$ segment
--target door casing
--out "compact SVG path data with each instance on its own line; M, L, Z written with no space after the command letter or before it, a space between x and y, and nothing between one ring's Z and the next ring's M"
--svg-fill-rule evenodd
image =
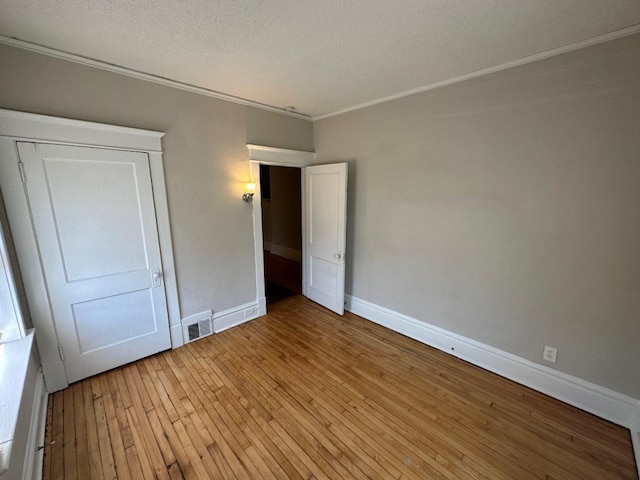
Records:
M262 213L260 183L260 165L268 165L299 168L301 177L301 201L303 205L301 214L302 240L302 294L307 297L306 279L308 275L306 269L306 215L303 201L306 197L306 192L304 168L314 165L315 156L314 152L310 152L247 144L251 169L251 177L256 186L255 199L251 205L253 215L254 245L256 272L256 282L258 310L258 316L266 315L266 294L264 270L263 236L262 223Z
M264 271L263 236L262 223L262 208L259 200L261 196L260 185L260 165L268 165L299 168L301 176L301 202L305 195L304 174L303 167L313 165L315 157L313 152L302 151L248 144L249 156L252 181L256 184L255 200L251 204L253 220L256 286L257 292L258 316L266 315L266 293ZM301 220L302 232L302 257L304 263L305 247L305 213L303 207ZM303 262L302 281L303 295L306 295L304 264Z
M50 308L46 285L40 263L37 244L30 219L29 207L18 163L16 141L45 142L65 145L84 146L134 151L146 153L149 159L163 271L163 277L167 299L172 349L183 345L179 306L162 158L161 139L164 133L13 111L0 109L0 186L22 275L47 387L50 393L67 387L68 383L58 347L58 340Z

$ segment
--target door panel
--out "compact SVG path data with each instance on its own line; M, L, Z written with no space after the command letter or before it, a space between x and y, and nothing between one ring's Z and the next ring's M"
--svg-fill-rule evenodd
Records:
M347 163L305 167L305 215L306 223L305 256L305 291L309 298L341 315L344 311L344 291L346 228L346 201Z
M51 206L60 245L67 280L71 282L147 268L148 264L138 201L138 179L135 174L135 164L78 159L45 158L41 159L45 170L45 178L51 199ZM118 231L108 235L93 235L104 225L118 225ZM104 188L116 184L118 188Z
M157 329L153 307L149 289L133 292L129 292L114 296L77 303L71 306L73 315L75 332L78 338L78 344L81 354L87 353L119 344L146 335L155 333Z
M331 261L326 261L317 257L310 257L310 286L316 290L324 294L333 296L337 295L337 283L335 280L339 272L339 266Z
M155 268L162 272L148 156L143 153L94 148L18 142L19 157L24 166L27 193L58 340L63 348L65 370L70 383L171 347L164 287L160 281L155 288L151 272Z
M308 191L310 206L313 214L310 219L309 241L317 248L325 248L331 250L335 249L338 242L338 231L341 229L338 221L337 222L340 196L339 173L330 172L316 173L312 171L309 176L312 182Z

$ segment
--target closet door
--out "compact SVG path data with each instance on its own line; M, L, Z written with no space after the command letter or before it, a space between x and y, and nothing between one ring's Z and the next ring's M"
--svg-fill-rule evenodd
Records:
M167 309L149 163L147 153L41 143L17 142L38 249L65 372L70 383L158 352L171 347Z

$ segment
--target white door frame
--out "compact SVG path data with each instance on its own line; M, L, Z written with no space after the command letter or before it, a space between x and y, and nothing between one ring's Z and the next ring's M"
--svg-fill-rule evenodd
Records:
M301 175L301 203L305 196L304 167L313 165L315 158L315 154L311 152L247 144L251 169L251 177L256 186L255 199L252 203L254 238L254 245L256 272L256 291L258 307L258 315L261 316L267 313L263 246L262 211L260 181L260 165L271 165L275 166L299 168ZM302 283L303 295L306 295L305 279L306 275L305 260L305 242L306 238L305 227L305 213L303 207L301 212L302 242Z
M148 155L150 166L163 271L163 277L167 300L172 349L183 345L180 310L175 271L163 166L161 140L164 133L13 111L0 109L0 185L18 258L26 292L45 378L50 392L65 388L68 384L63 363L60 357L57 335L50 308L47 289L39 258L37 243L30 219L29 207L18 163L16 141L45 142L68 145L107 148L142 152Z

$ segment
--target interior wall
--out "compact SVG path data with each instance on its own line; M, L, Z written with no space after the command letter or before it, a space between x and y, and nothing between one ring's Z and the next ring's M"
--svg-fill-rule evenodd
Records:
M640 184L640 35L634 35L487 76L314 122L314 132L317 163L349 161L347 293L634 397L640 398ZM558 347L557 364L541 362L544 345Z
M251 206L241 200L245 182L251 180L246 143L256 143L285 148L312 150L312 125L308 121L240 105L153 83L0 44L0 108L9 109L166 132L163 139L164 165L181 311L183 317L209 309L220 311L256 300L253 234Z
M301 253L302 245L301 206L301 170L297 168L274 166L269 166L271 191L270 212L271 227L270 231L272 248L283 247Z

